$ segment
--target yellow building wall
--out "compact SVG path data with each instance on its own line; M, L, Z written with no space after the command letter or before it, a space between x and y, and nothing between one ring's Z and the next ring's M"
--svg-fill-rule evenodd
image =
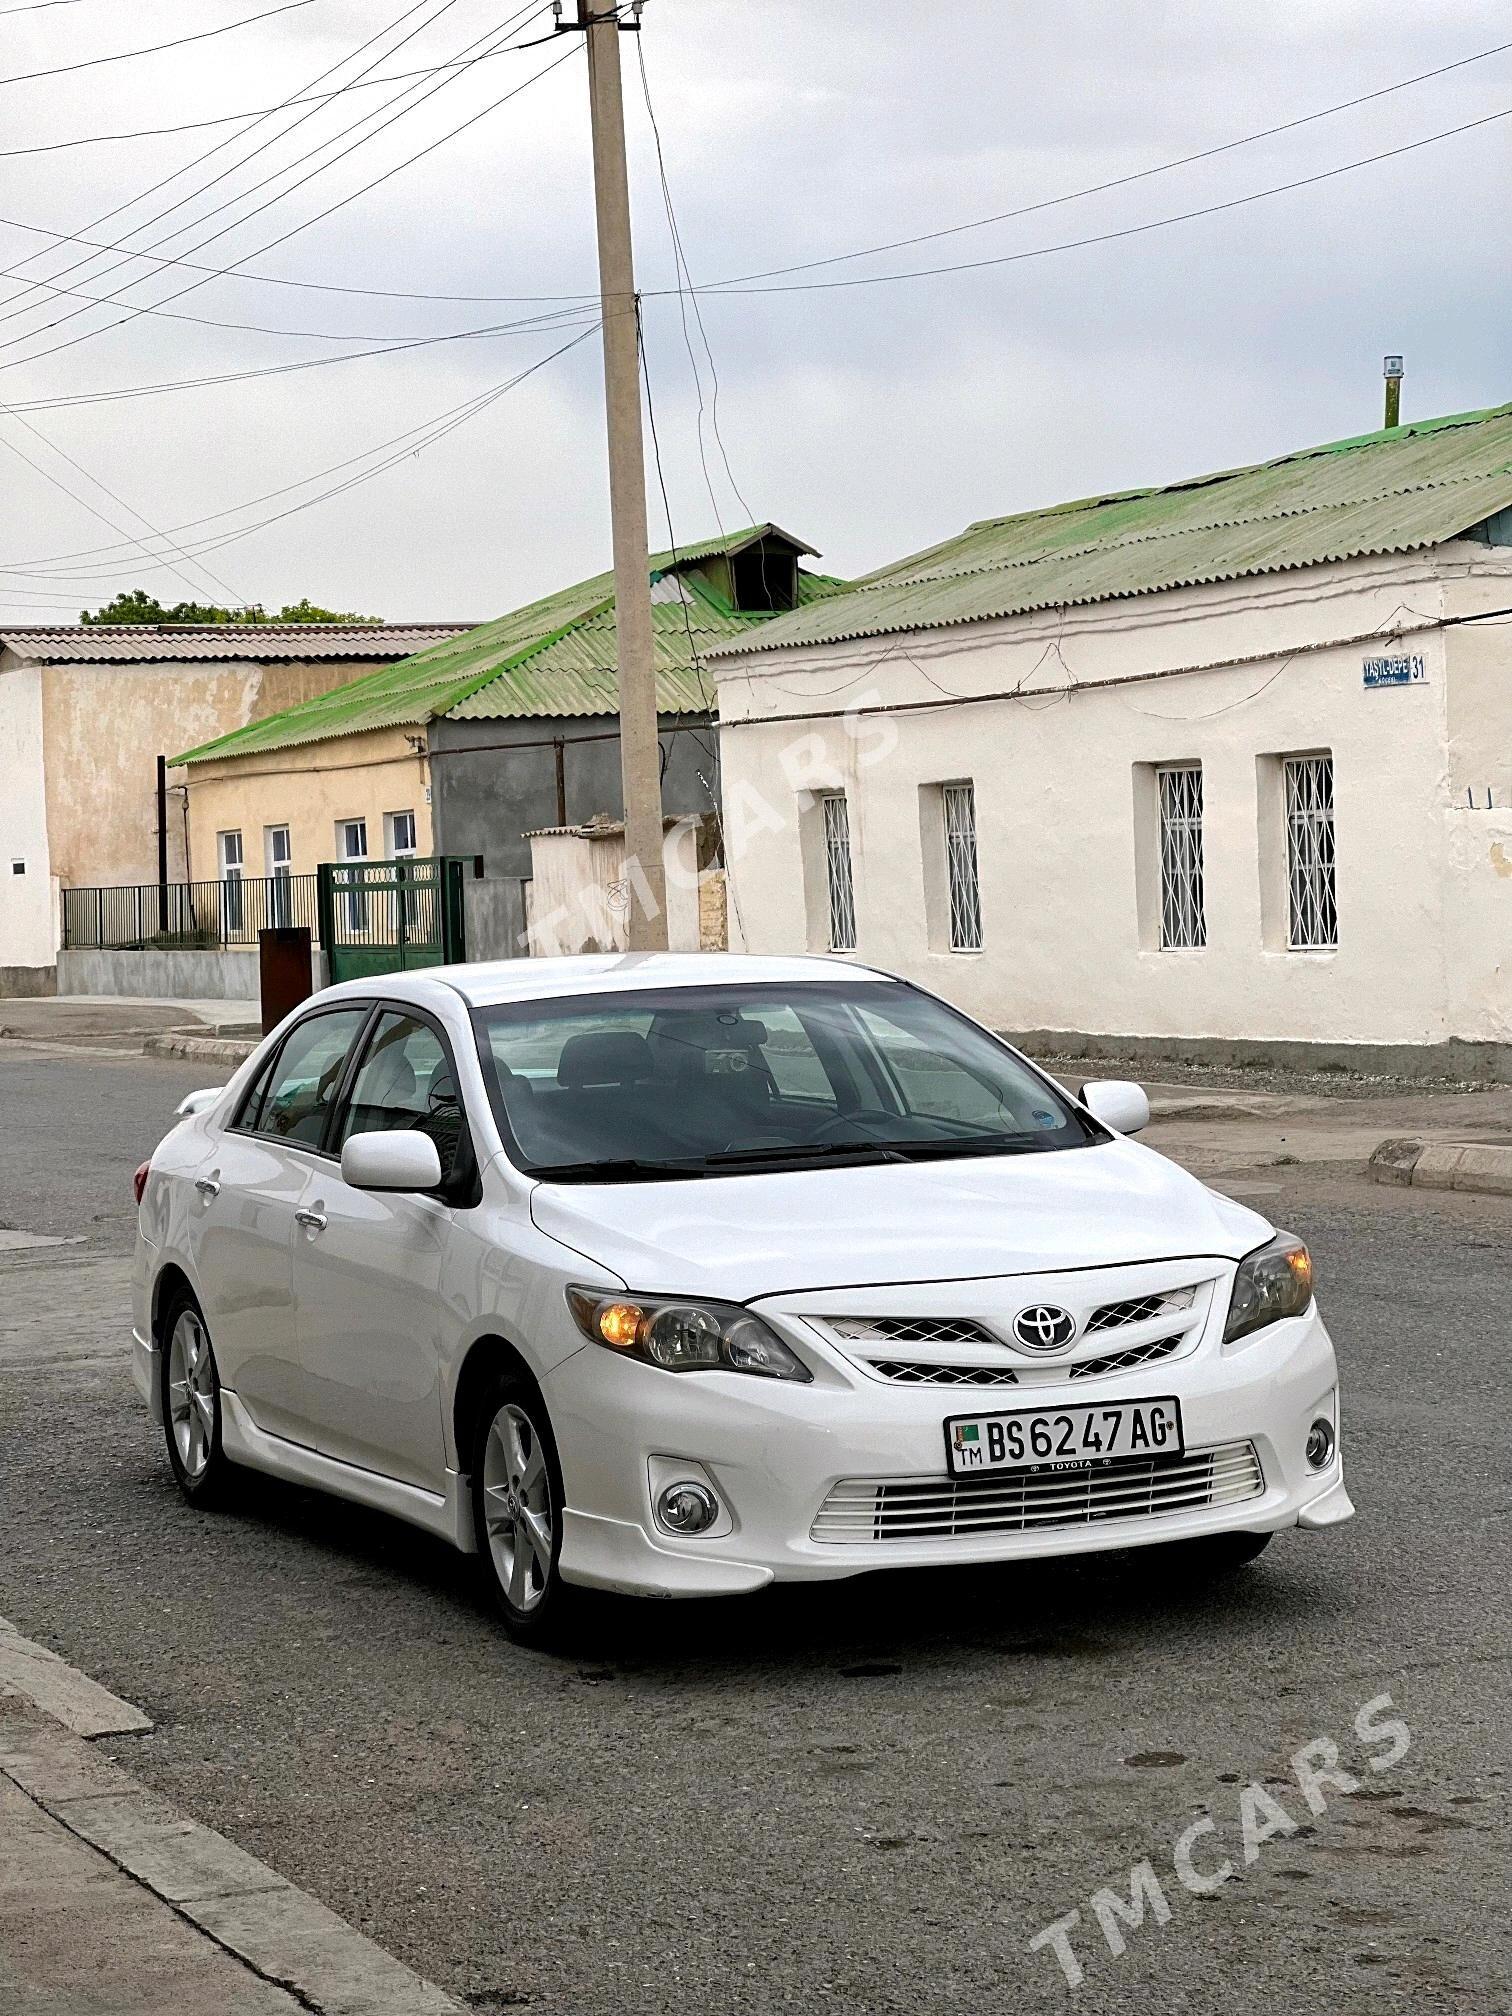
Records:
M417 853L433 851L426 759L414 750L404 731L395 727L278 750L191 765L174 775L187 781L190 879L211 880L219 875L218 835L230 830L242 833L244 876L257 877L267 874L266 837L269 827L289 827L294 875L312 874L321 863L341 859L337 831L339 823L361 817L367 824L367 859L379 860L388 854L386 815L406 811L414 813Z
M390 659L368 661L260 664L173 662L46 666L41 671L50 871L67 887L156 881L157 874L156 757L169 756L387 665ZM169 876L175 880L186 877L182 793L169 793ZM215 875L213 835L208 855L193 848L195 876Z

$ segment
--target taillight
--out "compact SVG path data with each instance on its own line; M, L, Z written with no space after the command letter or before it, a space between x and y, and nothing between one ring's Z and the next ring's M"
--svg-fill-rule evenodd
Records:
M143 1161L134 1172L132 1180L134 1199L137 1206L141 1205L150 1169L150 1161Z

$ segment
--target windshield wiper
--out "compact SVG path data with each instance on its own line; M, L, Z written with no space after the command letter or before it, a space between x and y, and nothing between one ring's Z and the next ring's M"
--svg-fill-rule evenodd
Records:
M607 1182L663 1180L682 1177L699 1177L707 1172L703 1158L687 1158L651 1161L633 1158L607 1158L551 1165L532 1165L527 1172L541 1182Z
M873 1161L899 1161L898 1144L869 1138L850 1141L796 1143L716 1151L704 1158L707 1166L759 1165L776 1161L809 1162L843 1156Z
M1044 1136L1028 1132L1005 1135L992 1134L961 1137L949 1137L887 1144L903 1159L914 1161L955 1157L977 1157L997 1154L1008 1155L1039 1152Z

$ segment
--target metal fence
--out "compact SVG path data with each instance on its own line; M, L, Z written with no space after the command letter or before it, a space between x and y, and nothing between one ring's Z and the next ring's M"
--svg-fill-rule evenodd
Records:
M314 942L319 942L316 874L229 879L64 889L62 943L65 950L183 950L256 949L262 928L309 927Z

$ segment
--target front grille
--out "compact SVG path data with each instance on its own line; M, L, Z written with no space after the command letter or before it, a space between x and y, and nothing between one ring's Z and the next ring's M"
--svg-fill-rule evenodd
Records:
M1065 1367L1067 1377L1072 1380L1100 1377L1167 1358L1181 1349L1185 1336L1179 1335L1156 1339L1115 1352L1070 1362Z
M1086 1335L1185 1311L1192 1307L1196 1292L1194 1287L1185 1287L1103 1305L1093 1311L1085 1326Z
M1170 1459L1122 1459L1104 1466L1077 1466L1038 1472L1009 1471L969 1478L841 1480L827 1494L811 1528L814 1541L848 1544L995 1534L1142 1519L1237 1503L1263 1494L1263 1475L1253 1443L1240 1441Z
M838 1337L851 1344L980 1344L995 1346L1000 1342L994 1332L982 1324L970 1319L882 1316L873 1318L832 1317L823 1319Z
M971 1387L1013 1385L1018 1383L1018 1373L1007 1367L941 1364L930 1362L883 1360L867 1360L867 1369L879 1376L895 1383L910 1385L932 1385L956 1387Z

